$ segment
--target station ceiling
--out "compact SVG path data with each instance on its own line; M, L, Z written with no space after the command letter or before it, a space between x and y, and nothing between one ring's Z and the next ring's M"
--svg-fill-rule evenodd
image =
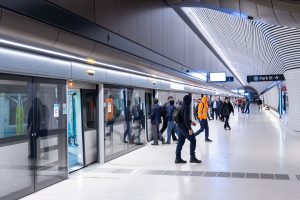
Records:
M227 64L237 77L243 82L244 86L250 86L256 89L259 93L264 91L271 83L267 82L252 83L250 84L246 82L248 75L282 74L286 71L300 66L300 29L294 27L290 27L265 23L260 21L252 20L230 13L204 7L199 5L188 5L180 6L181 11L188 17L189 23L196 27L199 31ZM219 2L225 2L220 0Z

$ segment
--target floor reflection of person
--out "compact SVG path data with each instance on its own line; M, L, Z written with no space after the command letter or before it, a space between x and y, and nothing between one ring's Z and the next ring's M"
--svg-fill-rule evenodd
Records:
M124 143L128 143L131 142L132 126L132 115L131 104L131 100L128 100L127 103L127 105L125 109L125 116L126 128L124 133L124 137L123 139ZM125 139L127 138L128 140Z
M29 130L30 136L30 158L37 158L36 154L34 151L34 147L36 140L37 137L44 137L48 135L48 126L50 114L47 106L42 104L41 100L39 98L35 98L34 101L34 107L31 107L29 111L27 129ZM45 145L46 148L49 145Z
M132 110L133 116L133 120L136 126L135 127L137 131L137 142L134 144L141 145L142 145L140 138L142 129L143 129L143 123L144 115L141 100L140 96L137 100L136 98L135 106L133 106ZM133 134L131 139L132 141L132 143L134 143L135 135L136 134Z
M118 118L120 114L119 110L116 105L115 107L113 95L110 95L108 99L107 97L105 100L106 106L106 116L105 114L106 122L106 126L109 127L109 132L105 135L112 137L113 131L114 123L116 119L117 118Z

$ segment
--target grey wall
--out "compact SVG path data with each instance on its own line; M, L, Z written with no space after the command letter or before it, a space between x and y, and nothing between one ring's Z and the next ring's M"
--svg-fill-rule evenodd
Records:
M166 5L162 0L50 0L54 3L89 20L125 37L158 53L175 61L195 71L201 72L218 71L226 71L229 76L230 74L224 66L204 44L174 10Z

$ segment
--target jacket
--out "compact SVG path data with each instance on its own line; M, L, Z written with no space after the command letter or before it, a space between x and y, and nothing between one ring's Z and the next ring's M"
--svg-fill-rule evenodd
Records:
M232 104L230 102L226 103L224 102L222 106L221 111L222 115L227 116L229 116L232 111L233 114L234 110Z
M151 120L151 124L160 124L161 122L161 106L160 106L156 104L152 106L150 118Z
M218 106L214 109L219 109L220 103L220 102L216 100L211 102L211 106L210 106L213 110L214 106L213 108L214 102L216 102L216 106Z
M181 115L180 119L182 119L178 122L178 126L181 131L188 132L190 130L192 130L191 126L192 120L190 119L191 115L191 107L192 97L189 95L185 95L183 99L183 103L181 107L180 114Z
M207 119L208 115L208 108L207 97L205 96L203 97L202 97L200 105L198 107L198 117L200 120Z
M167 107L167 115L168 121L172 121L173 111L174 113L175 107L175 106L170 104L168 105L167 105L166 109Z

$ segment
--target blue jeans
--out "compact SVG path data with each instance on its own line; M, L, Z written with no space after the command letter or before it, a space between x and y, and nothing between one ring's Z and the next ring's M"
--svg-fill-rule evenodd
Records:
M190 142L190 154L191 158L195 158L196 141L195 134L191 135L188 134L188 130L182 130L178 127L177 126L178 134L178 141L176 149L176 159L179 160L181 159L181 154L182 148L184 144L186 139L188 139Z
M170 121L168 121L167 132L167 143L170 143L171 141L170 142L171 138L172 130L174 130L174 131L178 137L178 133L177 126L174 122Z
M200 124L200 129L195 133L195 137L196 136L203 132L204 130L205 132L205 139L209 139L209 128L207 119L202 119L204 120L199 120Z

